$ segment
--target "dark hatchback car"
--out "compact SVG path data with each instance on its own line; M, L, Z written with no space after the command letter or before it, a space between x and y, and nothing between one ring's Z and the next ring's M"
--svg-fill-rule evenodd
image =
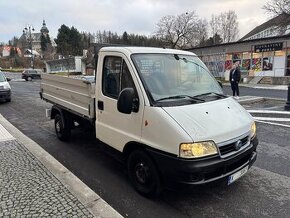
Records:
M24 70L22 73L22 79L26 79L24 80L29 81L33 79L41 79L41 71L33 69L26 69L28 70Z

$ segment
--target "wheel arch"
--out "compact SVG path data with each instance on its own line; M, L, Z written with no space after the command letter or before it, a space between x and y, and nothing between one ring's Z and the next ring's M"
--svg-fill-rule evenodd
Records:
M64 114L63 115L63 110L58 107L55 105L53 105L51 111L51 113L50 118L53 119L54 119L57 114L60 114L62 118Z
M123 151L124 152L122 152L125 159L126 162L131 152L135 150L141 150L146 151L146 148L147 146L141 143L133 141L129 142L124 146Z
M147 154L150 158L154 164L157 170L160 175L160 176L162 180L162 174L158 165L154 157L147 151L152 149L151 147L145 144L140 143L138 142L132 141L130 142L129 142L125 145L122 154L123 152L123 156L126 163L127 162L129 155L135 150L141 150Z

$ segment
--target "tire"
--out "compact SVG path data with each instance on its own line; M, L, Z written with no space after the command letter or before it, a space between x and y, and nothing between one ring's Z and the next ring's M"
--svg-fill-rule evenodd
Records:
M9 99L6 99L6 102L11 102L11 98L7 98Z
M136 150L132 151L128 158L127 163L127 168L129 177L132 184L137 192L146 197L154 197L160 194L161 190L161 186L160 177L155 165L151 159L144 151L140 150Z
M71 133L71 129L69 125L69 123L66 118L60 115L61 114L56 114L55 119L55 131L58 138L59 139L62 141L68 141L70 137Z
M32 81L32 77L29 76L27 79L27 81Z

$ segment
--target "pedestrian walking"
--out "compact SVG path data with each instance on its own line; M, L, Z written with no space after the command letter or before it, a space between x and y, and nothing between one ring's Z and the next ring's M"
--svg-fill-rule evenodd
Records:
M241 72L239 68L239 61L238 61L234 63L232 69L230 71L230 78L231 88L233 92L233 96L237 99L239 99L239 84L241 77ZM237 95L236 97L234 96Z

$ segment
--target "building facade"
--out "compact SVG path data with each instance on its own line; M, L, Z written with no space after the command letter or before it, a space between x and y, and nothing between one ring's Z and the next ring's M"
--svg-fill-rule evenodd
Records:
M42 27L40 30L40 32L31 32L31 34L30 36L29 32L25 32L25 30L19 39L19 43L18 47L20 47L23 51L24 54L29 48L30 50L30 40L31 42L32 50L33 50L40 54L42 53L41 46L41 36L44 35L45 37L49 37L49 31L47 27L46 26L45 20L43 20ZM54 47L56 47L56 44L53 39L50 38L51 44Z
M290 35L285 35L281 36L271 37L266 38L241 41L210 46L200 47L188 49L200 57L207 66L213 75L217 77L224 77L226 72L231 69L233 62L239 61L242 74L243 77L250 76L264 76L279 77L290 76Z

